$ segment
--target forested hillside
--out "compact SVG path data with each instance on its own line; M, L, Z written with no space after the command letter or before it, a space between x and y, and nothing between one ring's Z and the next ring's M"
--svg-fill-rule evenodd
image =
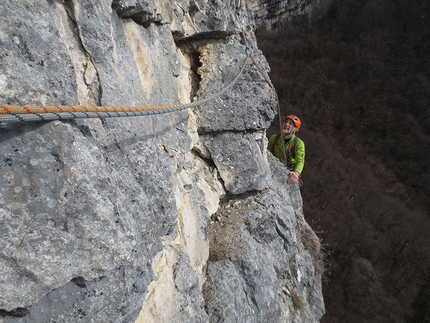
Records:
M307 151L302 190L306 218L318 234L325 248L326 264L324 291L326 312L321 322L430 322L430 111L430 2L426 0L334 0L333 5L323 20L305 24L285 26L273 32L259 32L259 46L267 58L272 69L270 76L277 90L283 114L297 114L304 124L298 135L305 141ZM276 120L267 135L277 131L280 123Z

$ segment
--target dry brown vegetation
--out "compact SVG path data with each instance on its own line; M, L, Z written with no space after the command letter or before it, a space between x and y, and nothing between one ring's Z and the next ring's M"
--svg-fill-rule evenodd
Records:
M333 5L323 20L306 25L284 27L282 31L258 34L259 46L267 58L272 69L270 77L277 90L283 113L295 113L302 119L303 127L298 136L305 140L307 152L302 191L305 215L324 245L327 263L324 286L326 309L322 322L430 322L430 81L430 2L426 0L334 0ZM275 132L278 124L276 119L268 134Z

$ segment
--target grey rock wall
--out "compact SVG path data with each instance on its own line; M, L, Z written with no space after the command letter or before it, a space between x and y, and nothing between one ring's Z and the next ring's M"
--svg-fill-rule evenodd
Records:
M256 45L252 12L247 2L209 1L156 2L109 0L4 0L0 5L0 104L143 106L186 103L214 96L208 103L189 110L156 116L17 123L0 123L0 322L241 322L272 322L316 321L323 312L318 258L300 237L304 227L314 246L319 244L303 218L299 188L285 186L285 170L274 176L279 163L266 155L265 130L276 115L276 107L273 92L249 60L235 84L221 95L216 94L237 76L246 57L246 45L264 71L270 69ZM228 252L217 241L223 237L218 228L232 209L236 213L229 237L239 243L227 246Z
M270 165L274 176L270 187L257 194L236 195L223 199L220 210L212 216L213 223L209 229L209 237L211 246L208 267L208 278L205 288L208 313L212 322L317 322L324 312L324 307L321 296L321 282L320 277L322 266L319 251L320 247L318 239L303 217L301 196L297 186L284 185L288 177L282 164L270 155Z
M297 23L306 23L311 20L317 19L323 15L328 9L332 1L333 0L249 0L251 8L253 12L255 24L257 29L265 29L269 30L278 27L282 27L283 25L287 25L292 22Z

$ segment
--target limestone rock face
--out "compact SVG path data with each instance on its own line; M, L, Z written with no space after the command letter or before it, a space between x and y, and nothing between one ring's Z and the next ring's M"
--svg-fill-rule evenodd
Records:
M315 322L324 312L317 255L318 241L304 220L299 189L285 185L286 171L279 162L266 155L265 131L277 113L274 93L247 57L250 52L266 74L270 68L256 45L252 12L247 2L211 1L150 2L123 0L4 0L0 5L0 105L62 105L161 106L197 102L193 108L172 113L141 117L0 123L0 322Z
M263 28L268 29L292 22L305 22L310 19L316 19L326 12L332 1L333 0L249 0L254 16L255 25L257 29Z
M205 294L210 322L316 322L324 314L324 307L321 296L321 283L320 276L322 267L319 251L320 247L318 239L303 217L301 196L297 187L285 185L288 177L282 164L270 155L270 165L274 175L272 185L258 194L236 195L222 200L220 209L212 218L214 222L209 228L210 250L207 280L205 288Z

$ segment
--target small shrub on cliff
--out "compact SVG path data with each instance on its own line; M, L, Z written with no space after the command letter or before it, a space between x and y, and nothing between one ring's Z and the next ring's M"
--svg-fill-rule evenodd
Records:
M309 229L305 228L300 230L300 235L301 241L304 247L309 253L312 259L316 275L322 275L324 271L324 258L323 249L321 245L317 236Z
M296 291L292 291L291 296L293 305L295 309L299 312L303 312L305 307L305 303L302 297Z

